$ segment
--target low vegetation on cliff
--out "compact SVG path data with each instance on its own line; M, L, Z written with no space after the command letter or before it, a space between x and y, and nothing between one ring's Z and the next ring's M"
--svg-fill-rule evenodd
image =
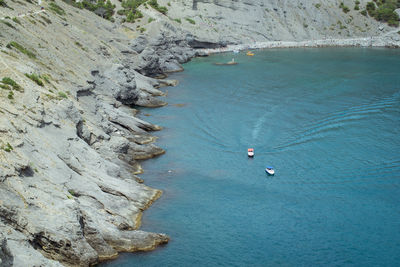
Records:
M367 3L366 10L370 16L374 18L379 21L387 22L390 26L399 26L399 15L394 11L398 8L400 8L400 0L375 0L372 3L372 1Z
M143 3L147 9L149 5L150 6L164 15L167 14L168 9L164 6L160 6L156 0L121 0L121 5L123 9L118 10L117 14L125 17L122 22L132 22L143 17L143 13L138 9ZM62 0L65 2L74 6L78 8L83 8L89 10L93 12L101 17L114 22L114 17L116 5L111 3L110 0L97 0L95 1L85 0L78 2L75 0Z
M7 5L5 1L6 0L0 0L0 6L5 7L7 7Z
M14 48L20 52L26 55L30 58L35 59L36 57L36 55L31 51L25 48L25 47L18 43L14 41L12 41L8 43L6 47L10 49Z
M122 4L123 9L117 11L119 12L116 12L120 15L125 15L126 17L124 21L129 22L135 22L136 19L139 19L143 17L143 16L142 12L138 9L142 4L147 9L149 5L150 6L161 13L165 15L167 13L168 9L165 7L158 4L157 0L123 0L121 6Z
M85 9L89 10L93 12L97 15L108 20L113 21L114 10L116 6L110 2L110 0L104 1L106 0L98 0L94 1L84 0L80 2L78 2L74 0L63 0L63 1L81 9Z

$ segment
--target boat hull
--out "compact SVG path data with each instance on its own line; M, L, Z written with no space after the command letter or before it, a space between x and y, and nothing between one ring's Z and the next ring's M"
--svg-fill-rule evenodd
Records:
M268 175L273 176L275 174L274 170L270 170L266 169L265 171Z

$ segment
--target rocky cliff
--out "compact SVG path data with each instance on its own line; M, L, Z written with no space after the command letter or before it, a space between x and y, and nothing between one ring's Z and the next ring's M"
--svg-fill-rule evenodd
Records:
M1 9L5 18L1 19L0 97L0 266L43 266L76 265L87 266L102 260L113 258L121 251L149 250L169 240L165 234L148 233L138 230L142 212L161 195L161 191L147 187L137 175L142 171L139 161L162 154L164 150L152 144L155 139L148 133L162 129L136 117L136 106L153 107L164 106L165 102L156 97L164 94L156 88L167 85L173 85L174 81L152 79L143 75L154 75L181 67L178 65L193 56L191 49L187 48L187 55L174 54L175 47L185 47L185 40L173 41L162 34L151 39L137 38L138 34L128 27L114 25L90 12L74 8L61 2L56 2L59 12L47 6L44 11L40 11L37 5L20 2L8 2L9 8Z
M44 10L32 2L6 1L6 6L0 6L0 228L0 266L87 266L103 260L114 258L121 251L148 250L168 241L168 235L139 231L142 212L161 196L161 191L145 186L137 175L142 172L139 161L163 154L164 150L153 144L156 139L148 132L160 130L160 126L150 124L138 118L136 107L160 107L165 105L159 87L175 85L175 81L157 79L165 73L182 70L181 65L197 54L194 48L216 48L230 44L243 44L258 41L297 41L324 38L366 37L383 35L393 40L398 40L397 30L352 10L345 14L339 7L339 1L217 0L159 0L160 5L168 6L168 15L163 15L148 6L139 7L144 17L133 24L111 23L86 10L79 9L60 1L43 2ZM347 5L352 6L352 1L344 1ZM140 34L138 29L144 29L145 34Z
M158 0L162 4L169 7L168 18L181 20L180 26L192 33L198 41L205 41L203 47L207 48L207 43L238 44L271 41L300 41L330 38L340 39L362 37L379 36L392 31L394 39L399 40L396 28L375 20L361 12L365 10L368 0L360 0L355 9L357 1L349 0L313 0L309 1L299 0L284 1L280 0L194 0L190 1L178 0L171 1L167 0ZM347 6L349 10L342 8Z

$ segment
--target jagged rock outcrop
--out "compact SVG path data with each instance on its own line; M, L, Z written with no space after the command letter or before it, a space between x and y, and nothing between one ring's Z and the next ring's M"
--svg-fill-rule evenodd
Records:
M132 49L139 53L139 57L137 58L135 63L137 71L144 75L151 76L155 76L161 73L165 73L181 71L183 70L181 64L187 62L196 54L190 43L194 41L191 35L180 31L168 22L161 23L162 30L158 32L155 36L146 36L142 35L132 41L130 45Z
M160 91L155 89L154 86L159 84L156 80L150 81L137 73L133 68L131 64L113 64L110 66L106 66L102 67L102 70L92 70L91 73L93 77L91 83L96 91L102 92L104 95L108 95L125 105L135 105L147 107L159 107L165 105L166 103L154 97L164 94Z

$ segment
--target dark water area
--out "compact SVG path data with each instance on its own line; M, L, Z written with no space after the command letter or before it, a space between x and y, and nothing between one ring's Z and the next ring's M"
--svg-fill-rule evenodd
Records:
M169 77L180 81L179 86L166 88L169 106L157 109L143 109L143 119L165 127L162 131L155 133L159 138L156 144L167 150L166 155L143 162L145 184L163 190L163 195L143 216L142 230L166 233L172 237L170 243L151 252L126 254L104 266L400 266L400 49L324 48L320 49L274 49L256 52L254 57L231 53L196 59L185 65L185 71ZM232 66L217 66L213 63L230 61L234 57L239 64ZM266 165L275 166L276 176L267 176L264 171ZM246 153L249 146L255 149L255 158L249 159Z

